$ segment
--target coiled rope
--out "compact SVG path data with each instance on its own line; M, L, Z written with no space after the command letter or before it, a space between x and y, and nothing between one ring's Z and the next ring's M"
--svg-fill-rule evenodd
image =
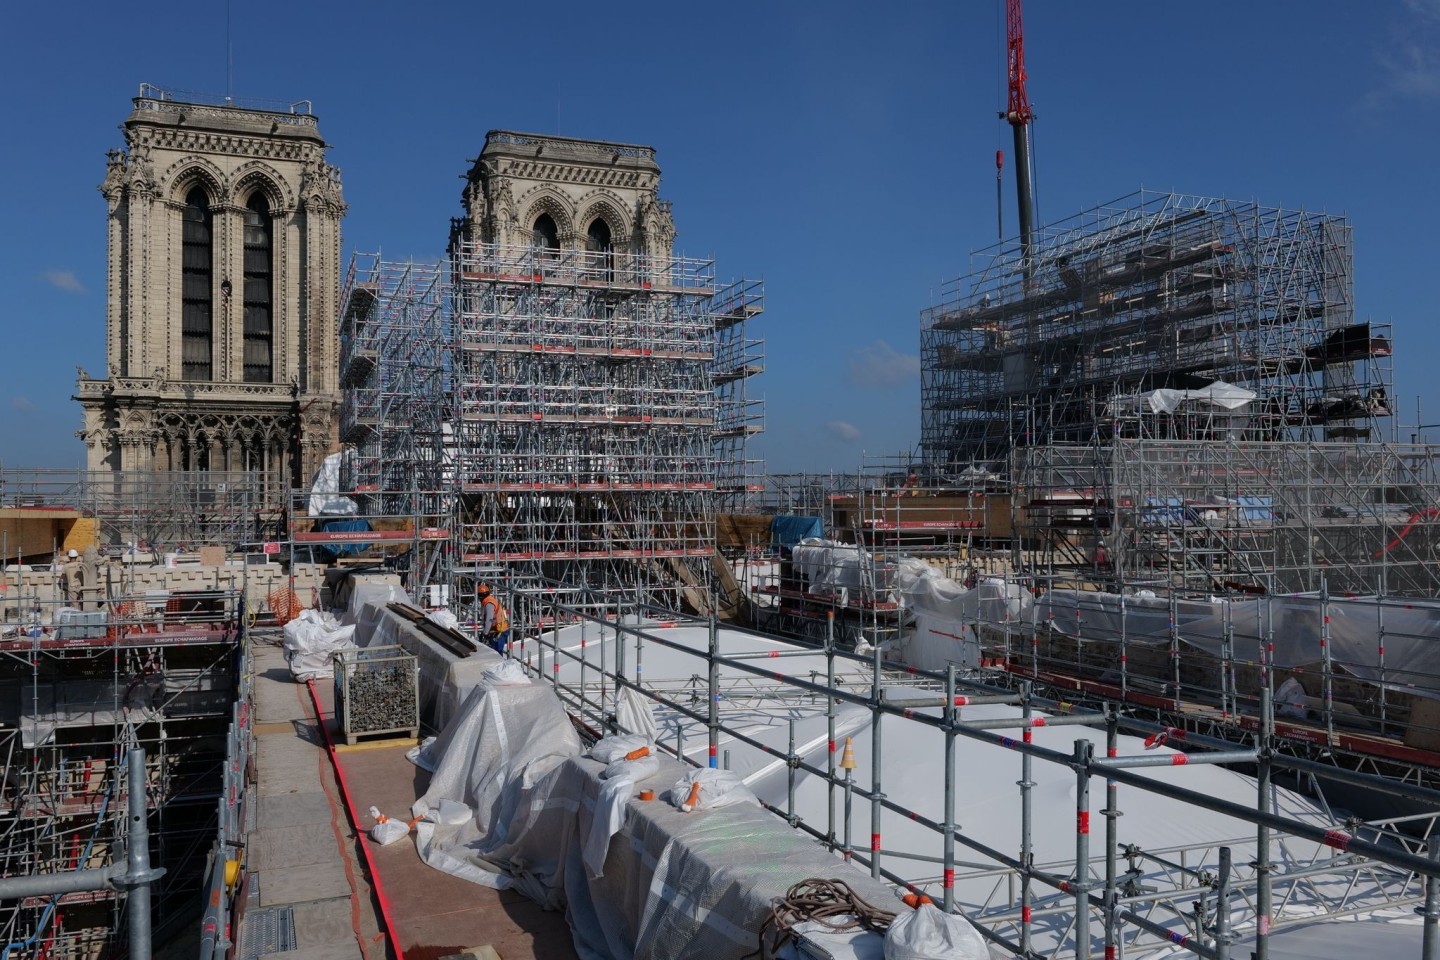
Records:
M759 948L741 960L773 960L780 949L794 938L794 927L810 920L833 932L861 929L883 934L897 913L878 908L857 895L844 880L811 878L795 884L787 890L786 895L773 901L770 914L761 925L759 932Z

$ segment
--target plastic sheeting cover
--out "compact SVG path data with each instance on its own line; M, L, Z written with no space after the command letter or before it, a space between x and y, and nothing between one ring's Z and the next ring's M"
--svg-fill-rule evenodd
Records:
M843 591L860 591L871 583L869 554L859 546L811 538L802 541L792 549L793 566L807 581L810 592L819 595L837 594Z
M334 676L333 661L337 652L357 648L354 641L355 625L343 626L330 614L307 608L295 619L285 624L283 646L292 677L299 682Z
M967 588L924 562L913 558L901 558L897 565L896 587L915 619L914 629L902 642L895 657L919 669L943 671L950 662L972 667L980 665L980 646L975 631L976 624L999 624L1024 621L1033 602L1032 596L1020 586L992 578Z
M475 817L463 825L424 823L417 825L417 846L423 860L432 866L476 883L499 887L514 885L547 908L558 907L562 850L551 846L572 830L574 804L551 803L548 782L562 760L582 752L579 738L549 686L535 684L476 687L427 753L438 758L427 792L415 803L411 813L421 817L447 799L473 808Z
M1181 642L1220 658L1228 629L1235 657L1255 660L1260 644L1274 639L1273 664L1281 669L1323 661L1327 614L1331 660L1358 678L1432 696L1440 695L1440 604L1414 600L1382 604L1371 598L1321 599L1315 596L1294 595L1240 600L1176 601L1176 631ZM1037 619L1059 632L1083 641L1126 637L1127 643L1158 646L1169 643L1170 603L1166 598L1054 590L1038 601ZM1382 673L1380 649L1384 649Z
M1113 398L1107 405L1107 410L1112 416L1132 412L1140 406L1152 413L1172 413L1188 402L1206 403L1228 411L1243 408L1257 397L1256 392L1219 380L1203 388L1193 389L1157 389L1144 394Z
M308 508L308 516L352 516L358 512L358 506L355 500L339 495L341 466L344 452L329 455L324 459L312 482Z

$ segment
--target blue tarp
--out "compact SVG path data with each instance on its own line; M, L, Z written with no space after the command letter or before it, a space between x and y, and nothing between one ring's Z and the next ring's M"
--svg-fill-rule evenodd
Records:
M789 549L802 540L808 538L823 538L823 523L820 517L798 516L777 516L772 519L772 544L783 549Z
M321 521L317 530L324 532L360 532L372 530L368 520L363 518L340 518ZM371 543L360 542L329 543L321 547L335 557L356 554L370 547Z

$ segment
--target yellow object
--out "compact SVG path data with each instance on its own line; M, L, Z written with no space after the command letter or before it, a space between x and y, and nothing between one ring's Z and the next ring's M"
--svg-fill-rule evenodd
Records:
M841 769L852 770L856 768L856 763L853 750L853 738L847 736L839 766Z
M224 873L224 880L227 888L234 888L239 879L241 870L241 861L238 859L230 859L226 861Z

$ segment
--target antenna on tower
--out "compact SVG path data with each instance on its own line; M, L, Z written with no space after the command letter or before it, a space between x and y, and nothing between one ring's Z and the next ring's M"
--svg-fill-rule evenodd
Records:
M231 39L231 0L226 0L226 31L227 65L226 103L232 102L233 94L233 47Z

